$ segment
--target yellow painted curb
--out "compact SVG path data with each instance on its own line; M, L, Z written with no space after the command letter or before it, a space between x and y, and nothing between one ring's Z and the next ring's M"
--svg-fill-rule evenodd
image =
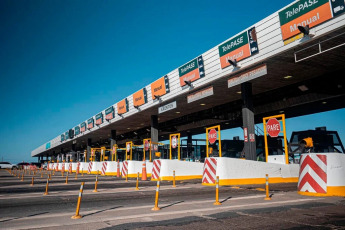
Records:
M301 195L310 196L316 196L320 197L329 196L345 196L345 186L327 186L327 192L326 194L320 193L304 192L298 191L297 193Z
M189 176L175 176L175 180L187 180L198 179L202 179L202 175L191 175ZM173 179L173 177L171 176L167 176L165 177L161 177L161 180L168 181L172 181ZM151 181L157 181L157 179L151 179Z
M219 183L219 185L243 185L260 184L264 184L266 183L266 179L264 178L246 178L242 179L221 179ZM296 183L298 182L298 178L282 178L276 177L278 178L269 178L269 183ZM202 184L202 185L207 186L215 186L215 184L203 183Z

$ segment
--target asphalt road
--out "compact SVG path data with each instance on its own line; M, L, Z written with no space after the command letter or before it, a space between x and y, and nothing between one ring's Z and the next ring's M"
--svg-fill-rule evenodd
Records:
M210 186L202 186L200 180L186 181L176 181L177 188L172 188L172 182L162 182L159 197L159 203L160 211L152 211L155 199L156 182L146 181L139 181L139 191L135 190L136 180L132 179L127 182L122 178L99 176L97 192L93 192L95 185L95 175L78 175L77 180L73 174L69 176L68 184L64 184L67 179L56 172L49 184L49 194L44 196L47 177L44 172L43 179L40 174L34 176L34 186L30 186L33 175L25 175L23 181L4 170L0 170L0 229L189 229L259 229L345 229L345 197L312 197L297 195L296 190L296 183L280 184L270 184L271 201L264 200L265 194L264 185L240 186L220 186L219 198L222 205L217 206L213 205L215 198L215 188ZM80 185L82 181L85 183L80 212L83 218L76 220L70 218L75 214Z

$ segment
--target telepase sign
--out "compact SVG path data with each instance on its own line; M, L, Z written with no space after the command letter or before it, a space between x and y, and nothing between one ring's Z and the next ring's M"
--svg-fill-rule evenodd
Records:
M314 27L324 22L345 12L345 4L344 0L300 0L283 10L279 12L279 16L282 34L282 37L284 41L301 33L298 29L298 26L305 26L309 25L310 28Z
M245 31L239 35L222 44L218 47L220 59L221 67L222 69L227 67L230 66L229 60L235 61L233 60L239 61L246 58L259 52L255 27L253 27L247 31Z

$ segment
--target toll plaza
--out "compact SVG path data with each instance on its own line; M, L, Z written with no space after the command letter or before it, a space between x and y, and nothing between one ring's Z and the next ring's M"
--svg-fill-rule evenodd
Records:
M81 119L78 123L39 146L30 153L41 162L48 162L46 169L29 166L19 169L0 169L0 226L5 229L91 229L180 228L243 229L292 228L344 228L345 164L345 149L336 129L331 131L326 126L312 127L307 130L293 130L291 137L287 136L290 118L337 109L345 107L345 66L345 2L329 0L315 1L299 0L292 3L231 36L213 47L139 89L133 89L133 93L99 111L86 120ZM241 136L225 137L224 132L240 127L243 132Z
M218 175L220 185L249 184L265 184L266 173L270 174L273 182L298 182L304 185L306 180L317 180L308 173L304 180L299 172L303 162L317 161L318 152L322 162L341 162L344 157L344 149L340 139L333 139L326 136L307 136L297 140L287 137L286 131L288 124L286 119L345 107L345 81L343 77L345 56L345 15L339 11L345 3L326 1L316 3L314 10L323 15L321 20L315 20L307 25L303 20L312 12L308 10L299 13L294 19L285 18L291 8L298 7L299 1L295 1L289 5L234 35L217 45L140 89L133 89L133 93L73 127L33 150L30 155L41 161L55 162L50 168L65 172L72 162L72 171L78 163L83 163L82 170L94 174L106 174L108 166L112 165L108 175L114 174L119 165L121 177L137 177L138 173L142 176L144 167L151 180L172 180L202 179L202 184L214 185ZM330 187L330 194L344 194L345 180L339 179L324 180L323 194L327 194L327 188ZM225 140L222 136L222 131L242 127L243 136ZM305 189L301 184L301 193L307 193L316 189ZM323 173L333 173L325 163ZM192 137L199 134L205 135L205 139ZM320 156L328 153L334 154L329 158ZM302 154L314 154L308 158ZM320 149L327 150L321 155ZM298 146L293 150L293 143ZM236 41L243 41L239 45ZM329 181L333 182L327 187Z

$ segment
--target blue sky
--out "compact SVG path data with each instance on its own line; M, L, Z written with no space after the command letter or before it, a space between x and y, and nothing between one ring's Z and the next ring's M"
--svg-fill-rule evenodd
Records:
M156 0L140 1L122 1L78 0L68 1L46 0L1 0L0 5L0 40L1 48L0 57L1 97L0 104L2 125L0 131L0 156L16 164L21 160L34 161L30 156L32 150L94 115L98 112L119 101L174 69L292 2L284 0L238 1L160 1ZM325 126L339 131L344 142L345 133L339 128L344 126L345 111L344 109L325 113L287 120L288 131ZM243 136L238 129L225 132L229 138L235 135Z

